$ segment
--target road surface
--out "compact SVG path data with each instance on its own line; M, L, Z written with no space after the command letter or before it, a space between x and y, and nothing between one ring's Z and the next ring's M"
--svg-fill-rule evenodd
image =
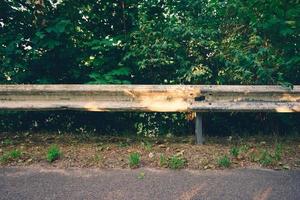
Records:
M278 199L300 200L300 171L275 171L263 169L247 169L199 171L185 170L176 171L142 168L135 170L124 169L116 170L80 169L66 169L32 168L0 168L0 199L7 199L12 200L19 199L23 200L60 199L86 199L141 200L165 200L186 200L190 199L199 200L204 199L227 200L232 199L255 200Z

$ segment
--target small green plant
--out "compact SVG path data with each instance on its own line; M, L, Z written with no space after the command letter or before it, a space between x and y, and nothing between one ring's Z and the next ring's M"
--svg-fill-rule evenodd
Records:
M168 166L172 169L180 169L184 167L186 161L185 160L185 159L179 156L173 155L175 156L173 156L169 159Z
M61 154L60 150L57 145L51 145L47 152L47 160L48 162L52 162L60 158L61 156Z
M276 161L280 161L282 158L282 145L281 144L277 144L275 147L274 157Z
M4 163L8 162L9 158L9 154L5 153L7 154L5 154L1 156L0 157L0 163Z
M97 155L94 156L94 160L97 162L98 162L102 160L102 156L97 154Z
M239 153L239 149L236 147L232 147L230 150L231 157L232 156L236 158L238 157Z
M217 162L220 167L225 167L226 168L230 167L231 163L230 159L225 155L225 156L220 157Z
M274 163L274 160L271 155L267 150L262 150L259 157L259 163L264 166L268 166Z
M102 164L103 158L101 155L97 154L95 155L94 155L89 158L89 162L100 164L101 162Z
M248 152L249 148L250 147L246 144L244 145L239 148L239 153L244 153Z
M168 165L168 161L167 157L163 154L161 154L160 157L159 161L159 165L162 167L167 167Z
M129 157L129 165L131 168L138 167L140 163L141 157L140 159L140 154L136 152L134 152L130 154Z
M257 152L251 152L250 151L249 156L251 162L255 162L259 161L259 156Z
M14 150L13 150L4 154L1 156L0 157L0 163L5 163L11 160L15 160L21 158L22 154L22 152L20 150L16 149Z
M146 141L144 142L142 142L142 147L147 151L151 151L152 150L152 146L153 146L150 142Z
M129 146L129 144L125 142L119 142L118 145L118 147L124 148Z
M14 144L12 143L14 142L10 139L4 139L6 140L2 141L2 144L6 146Z
M9 153L9 157L13 158L11 159L16 159L20 158L22 154L20 150L16 149L17 150L13 150Z

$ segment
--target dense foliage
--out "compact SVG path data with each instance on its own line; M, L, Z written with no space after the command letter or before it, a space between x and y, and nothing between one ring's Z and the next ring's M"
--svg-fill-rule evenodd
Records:
M122 84L126 83L137 84L279 84L287 86L294 84L300 84L299 27L300 17L300 5L298 0L233 0L229 1L207 0L187 0L183 1L173 0L100 0L96 1L86 0L1 0L0 7L0 84L27 83L76 83L109 84L113 83ZM149 121L153 116L164 118L165 115L143 115ZM173 116L178 122L183 122L183 116L179 115ZM133 118L138 116L134 114L126 117Z

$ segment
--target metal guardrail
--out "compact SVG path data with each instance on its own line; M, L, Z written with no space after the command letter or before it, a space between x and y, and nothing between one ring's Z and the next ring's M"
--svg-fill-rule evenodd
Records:
M123 111L136 112L197 112L196 123L196 134L198 143L203 143L202 130L202 121L201 112L300 112L300 86L296 86L292 89L284 88L280 86L262 85L258 86L250 85L245 86L237 85L75 85L72 84L68 85L0 85L0 109L11 110L77 110L107 112Z
M0 109L25 110L59 110L64 109L94 111L119 111L162 112L205 112L209 111L218 112L230 112L235 111L242 112L246 111L255 112L300 112L300 86L294 86L293 90L287 89L280 86L255 86L221 85L0 85Z

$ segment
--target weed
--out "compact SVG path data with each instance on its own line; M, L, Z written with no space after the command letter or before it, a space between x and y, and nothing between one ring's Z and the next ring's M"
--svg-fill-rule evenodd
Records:
M142 144L143 148L147 151L151 151L152 150L152 146L153 146L150 142L146 141L144 142L142 142Z
M136 152L134 152L130 154L129 157L129 165L131 168L138 167L140 163L141 157L140 159L140 154Z
M250 160L251 162L255 162L259 161L259 157L257 152L253 151L252 150L249 154Z
M129 146L129 144L125 142L119 142L118 145L118 147L124 148Z
M280 161L282 157L282 145L280 144L276 144L275 148L274 157L276 161Z
M22 152L20 150L16 149L17 150L13 150L4 154L1 156L0 157L0 163L5 163L11 160L15 160L21 158L22 154Z
M249 148L249 146L247 146L246 144L244 145L239 148L239 152L243 152L244 153L248 152Z
M167 167L168 165L168 161L167 157L163 154L160 155L159 165L162 167Z
M237 147L233 147L230 149L230 153L233 157L237 158L239 154L239 149Z
M217 162L220 167L225 167L226 168L230 167L231 163L230 159L225 155L225 156L220 157Z
M260 152L259 163L264 166L268 166L274 163L274 161L270 153L266 150L262 150L261 154Z
M95 155L94 159L97 163L98 162L102 160L102 156L99 155Z
M103 157L101 155L97 154L95 155L94 155L88 160L95 163L101 163L103 159Z
M0 163L4 163L8 162L9 158L9 154L5 153L7 154L5 154L1 156L0 157Z
M47 152L47 161L52 162L60 158L61 157L61 153L60 150L57 145L51 145Z
M4 139L6 140L2 141L2 144L6 146L14 144L12 143L14 142L10 139Z
M21 157L22 154L21 151L16 149L17 150L14 150L9 153L9 157L13 159L17 159Z
M186 162L184 158L174 155L175 156L173 156L169 159L168 166L172 169L180 169L184 167L185 163Z

